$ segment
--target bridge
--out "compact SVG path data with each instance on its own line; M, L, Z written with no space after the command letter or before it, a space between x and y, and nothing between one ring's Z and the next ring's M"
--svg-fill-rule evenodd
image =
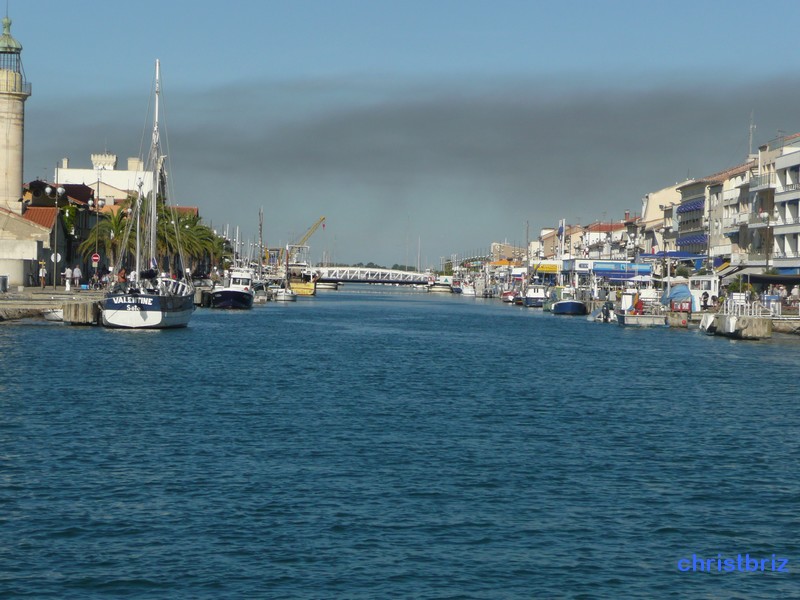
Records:
M314 269L320 274L319 281L324 282L380 283L412 285L427 284L429 275L425 273L377 268L359 267L318 267Z

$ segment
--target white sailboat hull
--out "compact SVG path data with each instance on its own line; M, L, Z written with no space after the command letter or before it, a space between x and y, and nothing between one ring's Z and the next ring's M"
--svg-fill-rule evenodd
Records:
M132 329L161 329L186 327L195 309L193 298L192 294L172 295L164 295L144 293L120 293L108 293L102 302L102 322L105 327Z

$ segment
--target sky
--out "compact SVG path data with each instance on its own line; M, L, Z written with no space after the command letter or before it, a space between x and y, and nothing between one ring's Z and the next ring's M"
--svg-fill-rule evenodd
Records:
M197 206L204 221L219 231L239 227L241 239L257 240L259 209L264 209L264 242L275 247L299 239L322 215L327 221L309 240L313 260L441 267L442 257L482 254L495 241L523 244L562 219L579 224L623 219L625 210L638 215L645 195L687 179L709 175L740 164L752 149L782 134L800 132L798 57L789 24L800 22L800 1L775 0L757 11L746 1L510 0L139 0L132 2L85 0L6 0L14 37L23 45L22 64L34 92L26 103L24 180L52 179L57 161L68 156L72 168L91 168L90 154L105 151L118 155L120 167L145 150L155 59L162 61L162 128L168 142L174 204Z

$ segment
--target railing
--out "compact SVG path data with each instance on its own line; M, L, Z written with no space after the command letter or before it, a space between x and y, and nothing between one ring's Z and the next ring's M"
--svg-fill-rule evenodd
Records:
M759 301L748 301L733 297L725 300L718 313L725 316L733 316L740 317L744 316L755 317L761 317L771 314L771 307L767 308ZM781 310L778 307L778 312Z
M748 215L748 225L768 225L775 221L776 215L773 213L763 217L760 214L750 213Z
M777 182L776 173L768 173L766 174L758 175L750 178L750 191L754 191L755 189L767 187L774 187Z

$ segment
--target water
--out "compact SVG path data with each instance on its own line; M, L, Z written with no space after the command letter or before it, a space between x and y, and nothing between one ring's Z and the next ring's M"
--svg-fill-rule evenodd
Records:
M35 322L0 325L0 597L58 598L797 598L791 575L800 569L800 504L796 338L778 337L766 342L734 342L685 330L632 330L480 299L420 294L394 288L353 286L287 305L271 304L242 313L199 309L187 330L136 333ZM789 572L680 572L676 562L684 557L735 557L740 553L760 558L787 557Z

